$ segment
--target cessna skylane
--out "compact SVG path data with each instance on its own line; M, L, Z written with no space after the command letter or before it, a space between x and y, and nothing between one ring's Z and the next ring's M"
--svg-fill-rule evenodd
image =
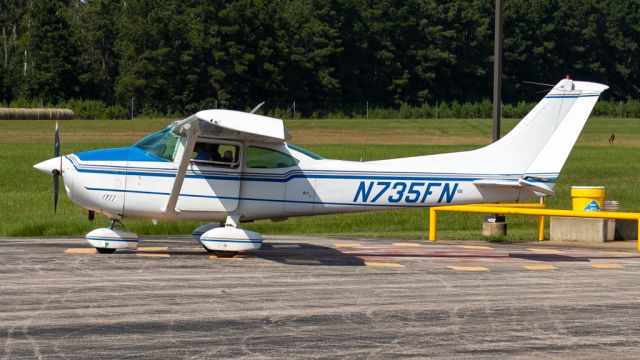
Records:
M54 178L54 207L57 200L58 177L62 176L67 195L76 205L111 218L111 226L88 232L85 239L101 253L111 253L119 249L136 249L139 239L137 234L117 228L122 219L146 218L154 220L192 220L209 222L193 231L194 238L209 251L221 257L261 248L262 234L239 228L241 223L261 219L284 220L290 217L460 204L517 201L554 194L555 182L564 164L600 94L609 87L602 84L574 81L567 77L556 84L513 130L497 142L472 151L374 161L359 162L328 159L289 143L290 136L281 119L230 110L203 110L144 138L129 147L95 150L60 156L57 138L53 158L33 166Z

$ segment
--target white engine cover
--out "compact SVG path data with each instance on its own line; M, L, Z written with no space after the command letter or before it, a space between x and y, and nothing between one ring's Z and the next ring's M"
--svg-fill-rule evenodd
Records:
M136 249L138 244L139 239L138 234L117 229L103 228L99 228L90 232L86 235L86 239L92 246L96 248L119 249Z
M196 240L200 242L200 239L203 234L212 229L224 226L223 224L217 223L209 223L200 226L192 231L192 235Z
M241 251L256 250L260 248L262 244L262 238L260 233L232 227L217 227L206 232L200 237L200 241L208 250L223 251Z

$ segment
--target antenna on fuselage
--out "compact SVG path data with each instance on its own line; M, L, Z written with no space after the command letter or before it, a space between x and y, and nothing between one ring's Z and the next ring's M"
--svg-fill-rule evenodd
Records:
M544 86L553 87L556 85L552 84L544 83L528 81L522 81L523 83L537 85Z
M547 87L552 88L556 85L550 84L537 82L527 81L522 81L522 83ZM549 91L549 89L545 89L543 90L534 92L537 94L538 93L545 93Z
M263 106L266 102L267 101L264 101L260 103L253 108L250 112L250 114L253 114Z

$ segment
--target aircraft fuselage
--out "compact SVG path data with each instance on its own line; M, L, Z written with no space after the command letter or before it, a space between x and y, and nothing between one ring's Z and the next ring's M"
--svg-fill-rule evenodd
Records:
M392 167L360 162L320 159L312 159L284 145L257 144L287 154L297 159L297 165L278 168L248 168L242 157L251 143L240 145L239 164L237 168L210 166L192 162L189 166L178 200L175 213L162 211L170 194L177 170L177 163L147 156L137 148L109 149L68 155L63 158L63 177L69 198L78 205L115 218L145 218L177 220L223 221L231 212L240 215L243 221L262 219L279 219L297 216L368 211L492 201L522 200L534 196L532 192L524 192L514 187L511 191L480 189L472 183L488 174L448 174L414 171L404 172ZM503 175L502 180L517 181L521 174Z

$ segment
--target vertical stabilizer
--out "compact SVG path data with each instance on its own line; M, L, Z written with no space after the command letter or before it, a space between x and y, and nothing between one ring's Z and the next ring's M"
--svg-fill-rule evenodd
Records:
M533 177L549 173L556 174L560 172L572 149L601 93L608 88L606 85L586 82L571 81L572 91L564 91L556 87L545 97L553 101L560 102L567 101L573 103L564 115L562 119L556 126L553 132L539 152L526 170L524 175Z
M607 85L563 79L506 135L499 140L480 149L470 151L370 162L398 168L418 168L432 172L486 176L518 177L523 180L527 178L537 178L546 179L552 182L561 170L567 158L586 122L600 94L608 88Z

